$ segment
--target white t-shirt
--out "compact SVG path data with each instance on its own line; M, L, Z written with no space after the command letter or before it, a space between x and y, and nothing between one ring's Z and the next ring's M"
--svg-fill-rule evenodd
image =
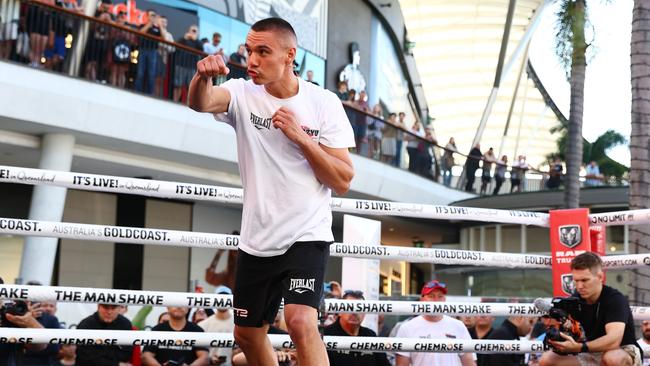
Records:
M650 344L646 343L646 342L643 337L642 337L637 340L637 341L643 352L643 356L644 356L642 364L644 366L650 366Z
M233 125L236 131L239 168L245 194L243 208L240 247L246 253L257 256L273 256L283 254L296 241L334 241L331 230L332 216L330 206L331 190L319 182L300 148L288 139L281 130L273 127L271 120L273 114L281 107L286 107L294 113L303 129L311 136L313 141L331 148L347 148L355 146L353 131L339 99L333 93L298 78L300 91L295 96L285 99L279 99L269 94L264 87L242 79L232 79L220 85L230 91L231 99L227 114L217 114L215 118Z
M471 340L471 337L465 325L459 320L443 315L441 320L437 322L431 322L427 320L422 316L418 316L402 324L397 333L396 338L403 338L440 339L464 339ZM399 352L396 354L410 358L411 366L462 366L460 358L463 354L455 353L412 352Z
M198 326L202 328L205 332L216 333L227 333L232 334L234 330L234 319L231 313L229 319L217 319L216 314L205 319L198 323ZM211 347L208 352L211 360L214 355L221 356L226 356L226 361L221 366L231 366L233 349L231 348L221 348Z

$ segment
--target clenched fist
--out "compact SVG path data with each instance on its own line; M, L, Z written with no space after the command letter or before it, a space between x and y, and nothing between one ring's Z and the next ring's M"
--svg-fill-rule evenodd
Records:
M226 65L222 56L220 55L211 55L197 62L197 71L198 75L204 78L209 78L221 75L225 75L229 74L230 70Z

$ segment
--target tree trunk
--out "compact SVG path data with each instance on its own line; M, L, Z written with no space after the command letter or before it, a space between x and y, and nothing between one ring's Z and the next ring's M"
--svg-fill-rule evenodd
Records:
M579 207L580 194L580 188L579 173L582 162L583 147L582 132L584 97L584 90L586 66L586 51L587 45L585 41L585 29L586 9L584 0L577 0L575 6L575 20L573 24L573 50L570 83L571 90L570 103L570 113L568 131L568 141L565 155L566 159L567 170L565 184L565 208L575 208Z
M650 0L634 0L631 40L631 91L632 95L631 112L631 136L630 141L631 163L630 171L629 204L630 209L650 208ZM650 270L646 269L634 270L631 280L631 286L634 290L633 297L630 302L637 305L647 305L650 301L648 294ZM629 231L630 247L633 253L647 253L650 246L650 225L631 225Z

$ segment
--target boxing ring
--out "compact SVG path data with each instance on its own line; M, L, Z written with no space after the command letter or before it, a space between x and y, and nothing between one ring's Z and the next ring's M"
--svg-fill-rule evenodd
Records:
M158 198L215 202L225 204L242 204L243 189L195 184L5 166L0 166L0 183L11 183L55 186L90 191L139 195ZM0 234L78 239L101 242L112 242L236 250L240 237L233 235L141 228L0 218ZM232 308L232 296L214 294L103 289L53 286L0 285L0 299L47 302L96 303L123 305L135 305ZM91 345L179 345L211 347L234 347L234 337L228 333L206 333L56 329L32 329L0 328L0 343L37 343ZM526 269L551 269L552 256L526 254L411 247L361 245L346 243L333 243L330 247L330 256L452 265L463 265ZM381 216L397 216L430 219L476 221L549 227L549 215L545 213L351 199L331 198L331 209L336 212ZM520 353L539 353L545 349L541 341L514 341L323 336L327 350L431 352ZM333 313L360 313L402 315L443 314L453 316L520 316L537 317L543 314L534 304L524 303L373 301L326 299L324 312ZM592 226L650 224L650 209L588 215ZM632 269L650 265L650 254L602 256L606 269ZM288 335L268 335L275 348L294 348ZM630 307L635 319L650 319L650 307Z

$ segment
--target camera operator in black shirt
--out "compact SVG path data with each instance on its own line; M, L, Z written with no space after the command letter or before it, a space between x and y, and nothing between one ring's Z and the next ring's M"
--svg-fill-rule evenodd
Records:
M574 257L570 265L577 292L576 296L581 300L581 311L570 315L583 326L587 341L579 342L567 334L561 334L564 341L549 341L554 350L544 353L540 362L541 366L566 366L570 365L581 366L589 365L622 366L641 366L642 355L641 350L636 342L633 319L627 299L617 290L603 284L602 262L598 254L587 252Z
M0 303L0 311L3 315L0 321L0 328L43 328L41 324L36 320L32 313L30 304L23 302L12 302ZM0 365L5 366L14 366L22 364L22 361L25 348L34 351L40 351L46 348L47 344L20 344L9 341L8 343L0 342ZM0 284L4 284L2 278L0 278Z

